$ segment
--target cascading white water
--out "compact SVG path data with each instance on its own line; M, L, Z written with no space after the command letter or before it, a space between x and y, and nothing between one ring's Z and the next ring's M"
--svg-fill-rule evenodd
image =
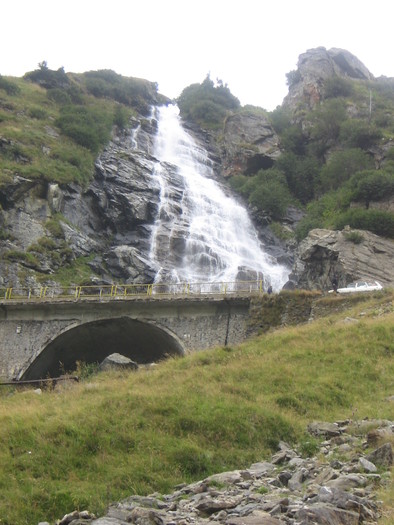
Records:
M277 263L275 259L264 253L256 231L245 209L233 199L226 194L216 181L212 179L213 173L207 152L200 147L181 125L178 107L172 105L158 109L158 128L154 150L154 155L158 160L154 174L160 189L160 206L157 220L153 231L150 257L158 268L156 282L169 279L173 282L234 282L243 275L255 275L255 280L264 276L265 287L271 284L274 290L279 290L287 280L290 269ZM171 248L172 236L177 237L179 245L180 232L183 239L182 257L169 269L166 255ZM177 181L177 190L174 190L174 181L169 178L174 176L174 170L165 169L165 162L176 167Z

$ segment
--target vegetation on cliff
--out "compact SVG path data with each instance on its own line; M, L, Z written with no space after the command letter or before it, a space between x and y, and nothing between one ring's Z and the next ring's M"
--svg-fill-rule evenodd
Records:
M305 433L306 424L313 420L392 418L392 380L394 372L393 292L381 292L369 296L350 298L326 297L323 306L331 315L309 324L268 332L237 347L219 348L165 361L149 369L127 374L105 373L87 377L69 388L44 391L40 396L29 390L0 389L0 522L5 525L25 525L58 518L74 509L86 509L101 514L109 503L133 494L168 493L176 484L200 479L217 472L245 467L269 457L281 440L297 443L306 455L316 452L316 441ZM80 373L87 369L81 364Z
M240 106L240 102L231 92L227 85L224 85L222 81L218 80L216 84L211 80L208 74L204 81L200 84L196 83L185 88L178 99L178 104L181 116L186 120L192 121L203 128L212 129L220 129L227 114L232 111L237 110Z
M394 147L390 145L394 138L393 118L394 114L394 85L383 90L381 82L346 81L342 89L343 79L331 80L326 83L325 97L315 109L300 106L295 114L284 107L277 108L271 115L272 122L280 138L282 154L273 167L281 174L276 180L277 191L283 188L284 177L295 205L303 207L306 213L296 232L298 240L304 238L311 228L320 227L340 229L347 224L352 227L369 230L379 235L394 238L394 217L392 213L383 209L372 209L371 204L388 199L394 195ZM239 176L232 181L232 185L247 196L251 203L265 209L265 200L258 201L259 180L263 178L261 172L251 177ZM276 208L268 209L274 219L285 217L285 209L277 217ZM371 114L367 103L370 93L374 102Z
M66 74L62 68L56 71L49 69L46 62L41 62L38 69L26 74L23 79L0 77L0 185L6 184L16 175L39 181L65 183L74 182L85 184L93 175L93 165L98 152L109 140L113 126L123 129L128 123L129 117L134 113L147 114L150 104L162 99L157 93L157 85L144 80L123 77L110 70L94 71L79 75L73 74Z

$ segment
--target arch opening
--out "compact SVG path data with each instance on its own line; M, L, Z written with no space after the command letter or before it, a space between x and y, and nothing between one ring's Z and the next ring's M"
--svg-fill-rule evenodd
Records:
M184 355L184 349L180 341L166 330L148 322L144 322L126 317L114 319L106 319L83 324L70 329L56 337L47 345L22 376L22 380L42 379L49 377L57 377L62 374L76 370L78 360L87 364L100 363L104 358L113 353L121 354L140 364L145 364L159 361L170 355Z

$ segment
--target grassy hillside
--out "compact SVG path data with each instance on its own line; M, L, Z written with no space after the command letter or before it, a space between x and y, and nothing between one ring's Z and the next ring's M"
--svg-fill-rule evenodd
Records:
M131 115L137 113L148 113L150 104L158 101L157 86L145 80L123 77L110 70L89 72L79 75L66 73L61 69L57 71L50 70L44 62L40 68L27 74L22 78L0 77L0 185L5 185L16 175L39 181L64 183L75 182L85 184L93 175L93 163L100 149L109 141L113 125L121 129L126 126Z
M385 291L357 299L349 310L338 312L338 297L327 298L337 313L305 325L274 330L234 348L218 348L162 362L153 368L129 374L105 373L91 376L68 388L43 392L40 396L30 390L22 391L2 388L0 393L0 518L3 525L25 525L58 518L77 507L100 514L108 503L135 493L168 492L178 483L201 479L212 473L249 466L253 462L267 458L280 439L299 444L305 454L313 454L316 442L304 432L310 420L393 418L393 404L386 399L394 393L394 291ZM391 487L383 495L387 502L393 494ZM389 507L387 520L394 517Z

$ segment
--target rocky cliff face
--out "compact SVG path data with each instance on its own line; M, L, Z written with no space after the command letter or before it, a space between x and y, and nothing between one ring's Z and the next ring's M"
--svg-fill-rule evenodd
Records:
M224 177L240 174L250 175L256 173L261 169L266 169L272 167L275 161L280 155L279 139L266 115L246 112L232 115L226 119L223 132L223 158L222 173Z
M148 282L153 278L154 272L146 258L151 230L157 213L159 189L151 179L155 159L148 153L154 132L152 128L141 131L140 136L145 149L136 149L130 133L115 137L96 161L95 176L87 188L83 188L76 184L60 186L56 184L39 184L15 176L11 185L0 191L1 213L1 226L9 232L6 240L0 240L3 256L0 266L0 286L35 286L39 278L47 284L55 284L52 277L65 263L69 263L81 257L89 257L92 272L91 279L111 282L120 279L126 282ZM57 231L52 231L54 223ZM44 240L50 238L50 242Z
M300 102L306 103L309 108L315 107L320 101L324 92L324 81L329 78L336 76L354 79L367 80L373 79L373 75L367 69L362 62L349 52L345 50L334 48L327 50L323 47L319 47L307 51L299 56L297 67L294 77L291 81L289 87L289 92L283 101L283 105L292 109L296 108Z

